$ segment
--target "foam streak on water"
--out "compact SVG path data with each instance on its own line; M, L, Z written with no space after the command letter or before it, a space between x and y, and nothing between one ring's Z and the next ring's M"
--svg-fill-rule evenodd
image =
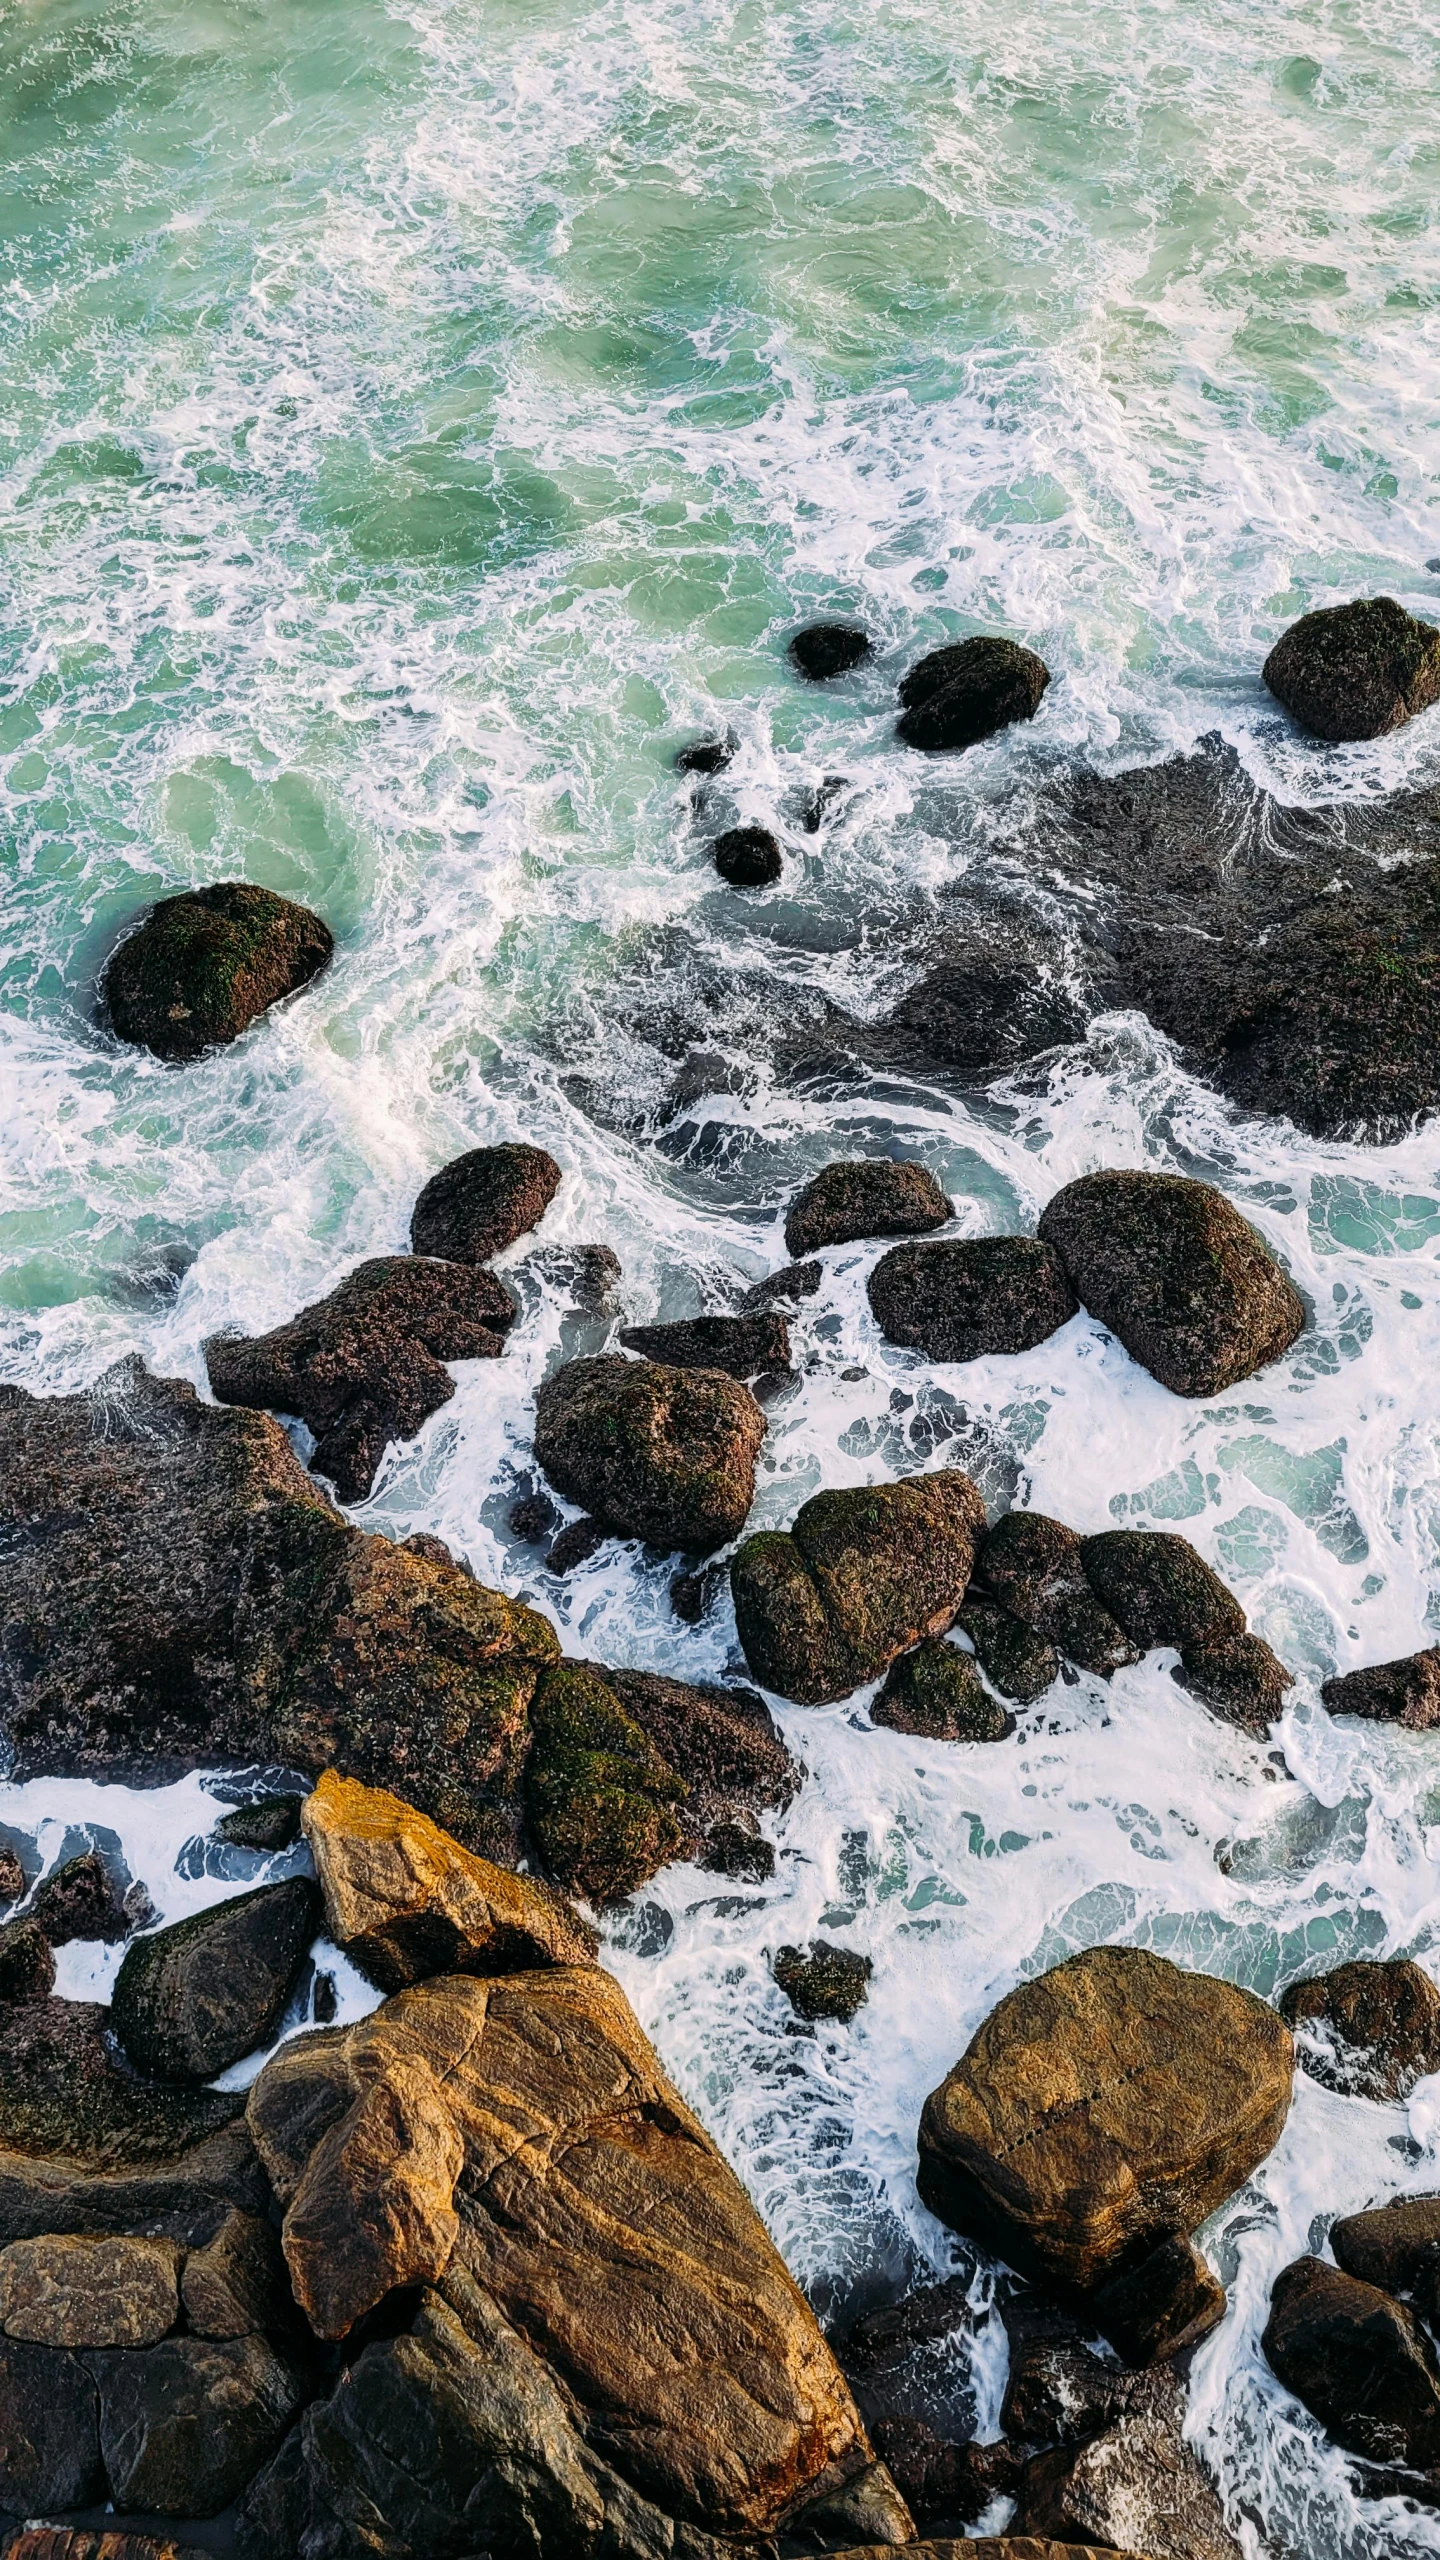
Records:
M913 976L937 894L985 871L975 813L1060 764L1122 769L1218 732L1284 797L1369 796L1437 773L1430 723L1368 749L1302 748L1255 683L1269 641L1306 605L1385 590L1423 613L1440 601L1437 27L1415 0L1004 5L998 0L276 1L31 0L0 22L0 811L6 871L0 1026L0 1361L7 1379L55 1392L131 1350L198 1383L207 1332L277 1322L367 1254L401 1247L419 1181L463 1145L517 1135L551 1146L567 1173L545 1235L614 1245L632 1317L693 1312L782 1260L778 1207L831 1154L898 1149L932 1165L972 1234L1027 1225L1060 1182L1099 1163L1154 1164L1218 1178L1290 1262L1315 1322L1279 1369L1209 1406L1170 1399L1084 1316L1025 1358L936 1373L877 1342L852 1247L797 1330L803 1380L773 1412L756 1522L784 1521L807 1492L952 1460L1086 1529L1128 1520L1180 1527L1224 1573L1299 1680L1277 1753L1226 1730L1177 1690L1166 1660L1056 1690L1001 1749L945 1750L870 1730L863 1704L780 1717L810 1771L763 1892L672 1870L614 1932L613 1960L664 2053L822 2303L951 2259L912 2182L918 2105L999 1993L1079 1945L1124 1938L1274 1992L1299 1970L1356 1951L1440 1957L1440 1752L1432 1739L1336 1728L1317 1703L1328 1670L1410 1649L1440 1627L1440 1133L1366 1150L1233 1119L1135 1019L1102 1023L1084 1053L979 1105L915 1086L799 1095L772 1071L776 1040L824 996L870 1013ZM1342 2463L1271 2379L1256 2346L1271 2275L1337 2211L1440 2179L1440 2091L1388 2110L1302 2085L1283 2145L1208 2236L1235 2308L1200 2360L1194 2422L1251 2555L1440 2551L1436 2520L1352 2495ZM519 1334L383 1472L364 1522L448 1537L484 1577L536 1593L577 1651L697 1676L735 1668L731 1621L679 1627L659 1561L611 1548L557 1591L508 1532L539 1377L591 1337L533 1273ZM94 976L122 924L163 890L240 874L309 901L337 930L334 968L228 1053L175 1075L109 1044L90 1013ZM1056 676L1034 727L938 771L893 745L894 681L926 644L997 624L1041 649ZM167 1914L237 1879L175 1866L214 1802L35 1785L0 1800L0 1819L54 1859L77 1826L113 1830ZM848 2032L792 2037L767 1952L822 1927L875 1958L871 2001ZM858 612L879 643L872 667L820 694L785 672L783 635L814 609ZM758 903L717 891L702 843L736 815L782 826L787 882ZM700 726L733 725L741 752L705 809L669 770L675 744ZM829 772L851 785L818 838L797 831L798 794ZM976 2350L980 2417L993 2423L1004 2366L991 2329ZM105 1959L71 1950L62 1988L105 1989Z

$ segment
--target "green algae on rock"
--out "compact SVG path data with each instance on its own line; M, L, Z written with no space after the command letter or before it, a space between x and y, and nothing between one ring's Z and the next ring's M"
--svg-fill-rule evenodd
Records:
M1179 1395L1210 1397L1279 1359L1306 1323L1304 1302L1262 1238L1219 1189L1188 1177L1132 1170L1105 1170L1073 1180L1049 1201L1039 1221L1039 1234L1055 1247L1081 1302L1155 1378Z
M986 1689L972 1657L942 1638L927 1640L894 1662L880 1696L870 1711L872 1723L900 1733L934 1740L990 1742L1006 1739L1015 1729L1015 1720Z
M1269 690L1310 734L1330 742L1365 740L1389 734L1440 699L1440 630L1412 615L1390 597L1382 596L1310 612L1291 625L1272 649L1264 665L1263 680Z
M330 960L334 941L327 926L310 911L253 883L227 882L160 901L114 951L104 973L102 997L117 1036L169 1062L188 1062L239 1037L260 1012L308 984Z
M556 1489L619 1534L640 1537L658 1546L704 1555L738 1534L754 1499L755 1460L766 1429L764 1414L745 1385L717 1370L681 1368L609 1354L571 1361L543 1384L536 1396L535 1458Z
M587 1665L566 1661L543 1675L532 1708L533 1743L524 1781L529 1820L548 1871L596 1904L619 1899L675 1855L683 1835L672 1808L688 1793L685 1784L624 1709L603 1676Z
M941 1634L954 1620L964 1595L985 1521L982 1497L967 1475L949 1468L883 1485L820 1493L802 1506L789 1533L761 1532L743 1544L732 1563L731 1582L739 1637L754 1676L768 1689L808 1704L846 1696L925 1636Z

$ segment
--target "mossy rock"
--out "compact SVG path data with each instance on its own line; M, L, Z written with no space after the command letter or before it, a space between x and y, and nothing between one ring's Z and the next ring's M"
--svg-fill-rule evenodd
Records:
M1027 1705L1040 1697L1060 1675L1060 1658L1054 1645L1000 1604L971 1587L956 1623L969 1637L989 1681L1007 1700Z
M530 1828L547 1871L561 1884L598 1905L624 1898L675 1855L684 1836L674 1808L685 1800L689 1790L596 1670L585 1664L561 1662L541 1677L531 1709L532 1746L524 1780Z
M1391 733L1440 699L1440 630L1408 613L1392 598L1382 596L1315 611L1300 618L1281 637L1265 662L1262 678L1270 691L1309 733L1330 742L1365 740Z
M228 882L161 901L112 954L102 989L111 1024L118 1036L169 1062L187 1062L236 1039L263 1010L308 984L330 960L334 941L326 924L308 910L255 884Z
M1106 1169L1073 1180L1049 1201L1039 1221L1039 1234L1054 1246L1085 1309L1115 1334L1129 1354L1173 1393L1193 1398L1214 1396L1279 1359L1305 1326L1305 1306L1297 1290L1259 1234L1217 1187L1185 1177L1126 1169Z
M1002 1740L1015 1731L1015 1719L987 1692L972 1657L940 1638L923 1643L893 1664L881 1696L871 1710L873 1723L901 1733L933 1740L987 1742Z
M544 1384L536 1397L535 1458L557 1490L612 1530L685 1552L705 1555L738 1533L753 1501L755 1460L766 1429L764 1414L744 1384L716 1370L683 1368L609 1355L571 1361Z

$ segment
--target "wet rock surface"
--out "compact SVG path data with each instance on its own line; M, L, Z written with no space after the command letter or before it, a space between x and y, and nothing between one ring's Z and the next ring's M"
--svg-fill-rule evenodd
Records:
M119 1039L145 1047L162 1060L185 1063L234 1040L268 1007L308 984L327 964L334 946L328 927L308 910L251 883L223 883L160 901L111 954L101 987L110 1022Z
M45 1935L34 1921L17 1919L0 1930L0 2002L29 2002L45 2000L53 1989L56 1976L53 1953Z
M731 886L752 888L770 885L782 876L784 866L781 846L771 831L758 825L729 829L714 841L713 864L719 876Z
M1440 699L1440 631L1408 613L1393 599L1383 596L1310 612L1291 625L1268 655L1262 674L1267 688L1311 735L1332 742L1372 739L1393 732Z
M117 2509L143 2514L207 2516L229 2506L276 2449L307 2394L301 2376L265 2339L258 2336L223 2341L178 2336L140 2353L105 2351L89 2359L98 2391L100 2446L111 2497Z
M1156 1647L1185 1648L1245 1631L1245 1617L1241 1604L1185 1538L1168 1532L1119 1530L1084 1538L1079 1545L1079 1562L1086 1581L1129 1638L1143 1652Z
M1159 2225L1186 2237L1245 2179L1276 2142L1289 2110L1292 2073L1292 2039L1275 2012L1243 1990L1131 1947L1090 1950L1009 1994L990 2015L944 2083L926 2101L920 2128L920 2192L933 2211L1034 2280L1056 2282L1084 2295L1117 2273Z
M756 1283L745 1294L741 1304L747 1312L794 1304L817 1295L824 1277L822 1264L815 1259L792 1263Z
M1293 1677L1264 1640L1247 1631L1220 1634L1184 1647L1174 1676L1215 1713L1245 1729L1261 1732L1282 1712L1286 1695L1294 1685Z
M783 1224L786 1252L799 1259L832 1245L871 1238L929 1233L954 1215L953 1204L926 1168L913 1162L873 1159L830 1164L806 1185L791 1204Z
M1297 2059L1308 2074L1333 2089L1393 2104L1407 2097L1420 2079L1440 2069L1440 1991L1419 1965L1410 1960L1348 1962L1323 1975L1292 1983L1280 1998L1280 2013L1295 2034Z
M1239 2560L1242 2546L1228 2530L1218 2496L1178 2431L1157 2417L1136 2415L1077 2448L1064 2447L1037 2457L1027 2468L1019 2493L1015 2522L1024 2531L1048 2535L1061 2542L1130 2547L1166 2555L1166 2560Z
M798 673L811 682L824 682L850 671L872 655L872 644L864 630L853 624L818 623L805 626L793 634L788 645L788 654Z
M1010 1512L983 1541L976 1556L976 1579L1009 1613L1076 1664L1104 1676L1141 1658L1141 1652L1102 1604L1085 1575L1082 1558L1083 1540L1064 1524L1037 1512Z
M410 1235L413 1254L473 1265L485 1264L539 1223L560 1185L561 1168L545 1150L524 1143L508 1143L469 1150L440 1169L422 1188L412 1214Z
M683 1854L700 1855L719 1833L729 1834L737 1826L749 1838L756 1815L791 1803L806 1773L792 1755L764 1702L751 1690L679 1682L660 1675L606 1667L603 1677L624 1710L683 1780L686 1793L674 1809Z
M412 1438L456 1390L445 1362L499 1356L516 1313L515 1301L490 1272L448 1261L391 1255L363 1263L322 1300L265 1336L214 1336L204 1347L210 1387L220 1402L299 1416L315 1435L314 1465L333 1481L343 1501L361 1501L370 1491L387 1444Z
M1384 2292L1315 2258L1305 2256L1285 2269L1275 2282L1262 2346L1277 2376L1345 2449L1382 2463L1401 2462L1422 2472L1440 2463L1440 2382L1432 2349L1410 2312Z
M278 1852L292 1845L300 1837L303 1798L292 1795L268 1797L238 1808L215 1824L215 1837L224 1842L262 1852Z
M20 2516L88 2506L104 2495L105 2477L100 2455L97 2393L93 2375L78 2356L17 2340L0 2337L0 2506Z
M1226 2309L1226 2294L1219 2280L1190 2241L1170 2233L1133 2264L1126 2264L1089 2298L1096 2325L1128 2365L1144 2367L1192 2348L1218 2324Z
M886 1341L919 1349L930 1361L963 1362L987 1356L1020 1353L1042 1342L1075 1314L1078 1303L1057 1253L1037 1237L986 1237L892 1248L876 1265L866 1286L871 1309Z
M1304 1327L1305 1309L1299 1294L1254 1229L1215 1187L1179 1176L1117 1170L1083 1176L1053 1197L1040 1218L1040 1234L1055 1247L1083 1306L1116 1334L1130 1355L1175 1393L1191 1397L1213 1396L1278 1359Z
M934 1740L989 1742L1005 1739L1015 1730L1015 1719L988 1692L970 1655L942 1639L930 1639L899 1658L892 1666L883 1690L871 1709L872 1723L902 1733Z
M1043 661L1033 652L1006 638L981 636L936 650L920 660L901 683L898 734L905 744L931 753L961 751L1016 721L1033 718L1051 678Z
M107 2039L111 2013L97 2004L52 1999L0 2009L0 2149L91 2169L121 2169L169 2161L243 2112L242 2102L233 2096L207 2090L150 2087L116 2065Z
M96 1940L113 1944L127 1936L129 1924L118 1885L99 1854L91 1850L65 1862L37 1888L26 1915L54 1948L79 1940Z
M684 1781L623 1706L607 1679L590 1665L564 1661L543 1677L532 1708L533 1743L524 1781L529 1827L548 1874L598 1906L623 1898L679 1853L684 1835L677 1811L687 1792Z
M146 2347L167 2334L178 2316L178 2249L167 2240L132 2236L48 2235L12 2243L0 2253L0 2325L7 2336L58 2348Z
M1033 1704L1060 1675L1060 1655L1047 1638L971 1584L955 1623L975 1645L976 1655L993 1687L1004 1697L1018 1704Z
M743 1380L789 1368L791 1355L788 1327L782 1315L765 1311L735 1316L710 1316L678 1322L622 1328L619 1339L624 1348L654 1362L687 1368L716 1370Z
M267 2218L231 2208L210 2240L186 2254L181 2281L181 2298L190 2330L198 2337L221 2340L238 2339L262 2332L292 2334L296 2328L295 2307L277 2231Z
M774 1977L798 2017L808 2022L834 2021L847 2024L866 2000L873 1967L871 1960L858 1951L840 1947L825 1939L816 1939L806 1949L782 1945L774 1957Z
M1430 2252L1440 2246L1440 2195L1396 2198L1384 2205L1341 2218L1331 2226L1330 2243L1341 2268L1350 2275L1390 2293L1409 2293Z
M229 2208L263 2214L269 2202L268 2188L233 2099L224 2101L233 2112L216 2131L200 2131L162 2106L149 2111L149 2141L136 2138L134 2124L125 2127L141 2157L127 2161L102 2147L98 2161L83 2137L78 2160L65 2147L72 2138L63 2122L31 2119L23 2129L35 2148L0 2147L0 2243L58 2233L142 2232L196 2244L211 2236Z
M765 1416L743 1384L715 1370L692 1370L606 1355L570 1362L542 1386L536 1397L535 1459L564 1498L577 1503L620 1534L640 1537L662 1547L703 1555L738 1534L753 1501L755 1460L765 1431Z
M885 1486L821 1493L802 1506L789 1533L763 1532L745 1542L733 1561L731 1580L739 1637L751 1670L764 1688L811 1704L846 1696L922 1638L941 1633L953 1622L964 1595L984 1521L983 1501L970 1479L958 1470L941 1470Z
M127 2060L140 2072L164 2081L206 2081L274 2038L301 1961L319 1922L319 1898L308 1878L294 1878L237 1896L133 1941L116 1979L109 2017Z
M1430 1647L1410 1656L1327 1679L1320 1690L1323 1703L1334 1714L1357 1715L1373 1721L1392 1722L1408 1730L1426 1731L1440 1724L1440 1647Z

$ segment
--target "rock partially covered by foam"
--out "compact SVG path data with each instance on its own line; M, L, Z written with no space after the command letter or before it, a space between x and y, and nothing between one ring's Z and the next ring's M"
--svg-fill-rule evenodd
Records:
M111 1024L120 1038L171 1062L186 1062L237 1039L260 1012L309 983L332 957L333 938L322 920L306 909L255 884L230 882L160 901L113 953L104 976L103 993Z
M1175 1393L1195 1398L1215 1395L1280 1358L1306 1322L1303 1300L1258 1233L1217 1188L1185 1177L1127 1170L1091 1173L1068 1185L1047 1204L1038 1231L1057 1250L1082 1305L1115 1333L1130 1355Z
M895 1484L821 1493L802 1506L789 1533L762 1532L743 1543L730 1572L737 1627L750 1669L765 1688L809 1704L842 1697L879 1674L911 1646L950 1627L962 1602L984 1523L983 1500L969 1477L954 1469L903 1479Z
M866 1285L871 1309L886 1341L916 1348L933 1362L966 1362L987 1356L1017 1354L1039 1345L1075 1314L1077 1301L1058 1254L1040 1238L1006 1236L896 1247L880 1258Z
M535 1458L558 1491L613 1530L663 1547L705 1555L739 1533L754 1498L755 1460L767 1426L760 1407L744 1385L724 1373L605 1355L569 1362L542 1386L536 1397Z
M1392 1722L1408 1730L1427 1731L1440 1724L1440 1647L1429 1647L1412 1655L1331 1678L1322 1684L1321 1699L1331 1713L1359 1715L1369 1720Z
M1274 2371L1343 2448L1378 2462L1401 2462L1420 2472L1440 2467L1440 2377L1432 2348L1409 2311L1383 2291L1313 2257L1301 2257L1276 2278L1262 2346Z
M1311 735L1333 742L1363 740L1390 734L1440 699L1440 630L1411 615L1392 598L1382 596L1310 612L1288 628L1271 651L1262 670L1266 687Z
M1280 2012L1296 2035L1297 2057L1307 2073L1327 2087L1390 2103L1406 2099L1421 2078L1440 2070L1440 1990L1413 1959L1351 1962L1290 1985L1280 1999Z
M822 1170L796 1196L786 1216L784 1230L786 1251L796 1258L812 1255L824 1247L874 1237L923 1234L950 1221L955 1207L928 1169L914 1162L875 1159L833 1163Z
M133 1940L115 1981L110 2022L128 2060L144 2074L165 2081L207 2081L274 2038L303 1956L318 1925L319 1901L313 1884L304 1877L288 1879L229 1899Z
M955 752L973 745L1015 722L1033 718L1050 680L1049 670L1037 654L1004 637L979 636L931 652L910 671L899 688L902 713L897 732L905 744L929 752Z

